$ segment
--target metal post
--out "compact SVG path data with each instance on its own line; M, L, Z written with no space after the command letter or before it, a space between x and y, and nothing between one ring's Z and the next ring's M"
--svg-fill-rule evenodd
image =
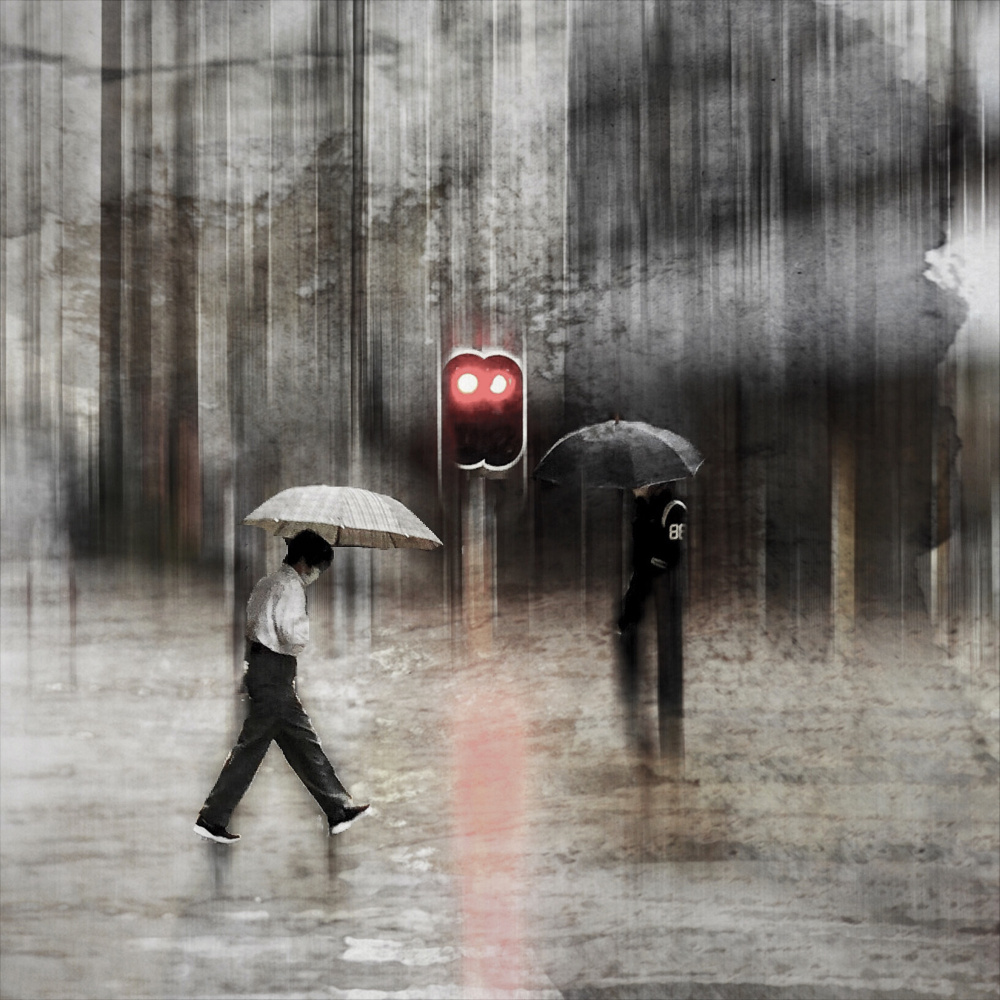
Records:
M832 588L832 613L833 649L836 654L847 653L853 640L855 624L855 509L856 477L854 443L846 429L837 427L832 448Z
M490 585L493 578L486 515L485 477L473 474L467 480L467 501L462 508L462 593L463 621L472 654L490 655L492 643L492 597Z

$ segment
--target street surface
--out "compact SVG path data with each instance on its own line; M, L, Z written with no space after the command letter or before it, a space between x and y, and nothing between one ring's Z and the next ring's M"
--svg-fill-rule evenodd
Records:
M1000 997L998 899L998 727L996 668L965 653L951 658L917 635L863 636L849 655L833 657L784 636L772 643L720 609L688 615L686 782L668 781L659 765L641 773L624 754L611 674L612 632L573 592L505 602L491 632L471 643L432 600L419 608L376 607L372 634L332 637L328 602L313 611L313 645L299 661L300 694L343 782L373 810L342 837L328 838L319 812L274 746L232 822L242 841L228 849L196 838L191 825L236 733L227 603L220 581L97 566L80 566L75 627L64 572L50 563L33 566L29 623L25 565L7 564L2 583L2 996L5 1000L165 998L724 998L805 1000L974 999Z

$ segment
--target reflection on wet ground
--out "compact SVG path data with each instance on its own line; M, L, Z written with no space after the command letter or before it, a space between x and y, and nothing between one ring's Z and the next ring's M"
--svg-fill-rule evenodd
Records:
M301 695L345 784L373 802L372 814L339 838L328 838L318 810L273 748L231 825L244 839L230 849L200 841L190 828L235 727L224 595L208 582L122 575L83 566L73 628L60 573L36 574L29 636L21 575L6 566L3 595L2 726L3 997L526 997L981 998L997 996L998 924L996 686L988 671L914 638L859 642L850 656L836 658L747 639L731 620L689 618L686 781L673 780L655 760L640 768L624 754L612 683L610 632L580 619L578 597L552 596L500 610L489 646L464 644L437 608L379 616L369 645L334 653L320 638L300 663Z

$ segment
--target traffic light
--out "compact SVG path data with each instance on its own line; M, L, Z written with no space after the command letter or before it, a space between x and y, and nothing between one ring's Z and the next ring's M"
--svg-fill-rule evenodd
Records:
M520 458L524 449L525 404L523 375L520 363L512 355L497 351L486 354L472 349L461 349L452 355L442 371L442 443L448 455L463 469L485 468L491 471L501 471L511 468Z

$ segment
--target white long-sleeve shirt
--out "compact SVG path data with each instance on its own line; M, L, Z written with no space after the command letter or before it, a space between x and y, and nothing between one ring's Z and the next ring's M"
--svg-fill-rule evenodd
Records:
M305 648L309 639L309 625L304 584L299 574L292 566L283 563L277 571L261 579L255 586L248 601L245 634L248 641L256 641L276 652L296 656Z

